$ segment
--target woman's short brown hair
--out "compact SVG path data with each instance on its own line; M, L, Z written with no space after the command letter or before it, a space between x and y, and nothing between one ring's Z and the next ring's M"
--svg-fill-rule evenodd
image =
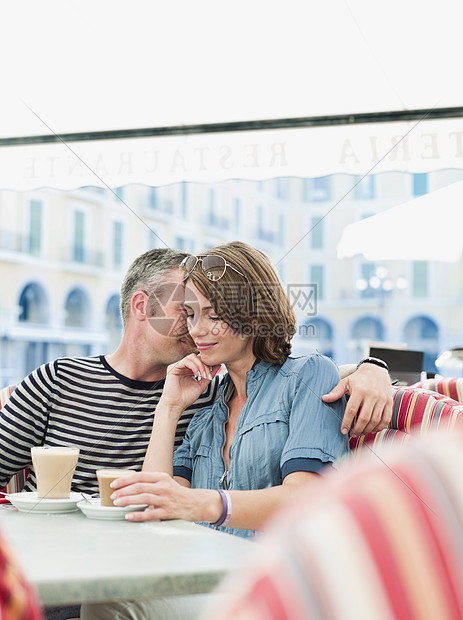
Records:
M200 268L195 268L188 278L194 285L211 303L217 315L237 333L254 336L253 353L258 358L271 363L283 364L291 352L291 339L295 332L295 316L279 279L268 258L259 250L239 241L234 241L211 249L202 255L215 255L223 257L234 269L227 267L223 277L216 281L209 280Z

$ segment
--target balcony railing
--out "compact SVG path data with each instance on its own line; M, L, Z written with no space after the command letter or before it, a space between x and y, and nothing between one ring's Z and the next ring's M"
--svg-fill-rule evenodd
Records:
M62 254L65 261L78 264L95 267L103 267L105 255L103 251L87 250L89 249L75 246L71 246L63 249Z
M31 244L31 237L28 235L22 235L10 230L0 230L0 250L23 253L37 255L37 252L30 252Z

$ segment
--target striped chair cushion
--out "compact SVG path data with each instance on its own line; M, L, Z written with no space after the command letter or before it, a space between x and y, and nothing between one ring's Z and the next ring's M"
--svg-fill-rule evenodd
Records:
M28 469L26 468L11 478L7 486L0 490L0 492L5 493L13 493L18 492L23 489L28 475ZM0 409L2 408L9 397L16 387L17 384L4 387L0 392ZM0 503L3 503L7 500L2 500L0 497Z
M16 387L16 385L10 385L0 390L0 410L4 405Z
M345 462L338 471L329 473L321 485L303 490L298 499L275 518L256 544L244 570L227 578L220 588L225 597L218 606L211 607L202 619L243 620L336 620L368 619L395 620L427 620L434 619L459 620L463 617L463 501L461 475L463 468L463 433L433 430L427 435L405 445L385 445L375 454L363 450L358 459Z
M435 391L461 403L463 403L463 378L444 378L440 379L428 379L415 384L415 387L419 387L425 389Z
M463 405L458 402L438 393L418 388L414 386L394 388L393 411L390 427L378 433L372 433L365 436L350 438L350 450L357 451L366 445L377 446L386 442L402 443L408 441L411 433L418 434L424 434L433 428L443 429L456 427L463 428Z
M43 620L43 616L42 609L37 594L25 577L21 568L18 563L14 554L4 536L0 533L0 618L3 620Z

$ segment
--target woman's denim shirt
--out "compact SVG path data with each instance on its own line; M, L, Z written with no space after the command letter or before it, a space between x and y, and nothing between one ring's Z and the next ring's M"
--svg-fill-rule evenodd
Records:
M321 396L332 390L339 380L339 369L330 359L318 354L301 357L289 357L282 366L258 360L247 374L246 387L247 400L239 415L236 431L229 451L230 467L227 473L222 453L225 440L225 427L230 415L226 404L234 390L227 374L219 391L218 399L213 405L198 410L189 425L182 444L174 454L174 474L190 480L192 488L243 490L262 489L282 484L284 477L294 471L318 471L323 464L332 463L348 451L348 438L339 431L345 407L345 398L330 404L323 403ZM244 537L252 535L253 531L230 528L219 528L230 533Z

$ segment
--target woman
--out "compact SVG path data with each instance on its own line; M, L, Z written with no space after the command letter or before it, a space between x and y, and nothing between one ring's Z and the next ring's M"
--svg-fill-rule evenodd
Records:
M290 356L290 341L295 329L295 317L279 280L267 257L259 251L241 242L233 242L216 248L203 255L185 259L180 267L185 286L185 305L190 333L199 351L169 367L163 394L156 409L155 423L142 472L115 481L113 499L118 506L146 503L150 507L143 512L128 513L127 518L134 521L178 518L207 523L239 536L249 536L264 527L265 521L303 485L315 484L323 467L330 465L348 450L347 436L339 431L345 405L344 398L328 406L320 398L335 386L339 379L338 369L331 360L317 354L296 358ZM184 409L198 398L220 368L224 363L228 373L220 389L221 393L215 404L198 411L191 422L183 443L172 458L173 444L177 422Z

